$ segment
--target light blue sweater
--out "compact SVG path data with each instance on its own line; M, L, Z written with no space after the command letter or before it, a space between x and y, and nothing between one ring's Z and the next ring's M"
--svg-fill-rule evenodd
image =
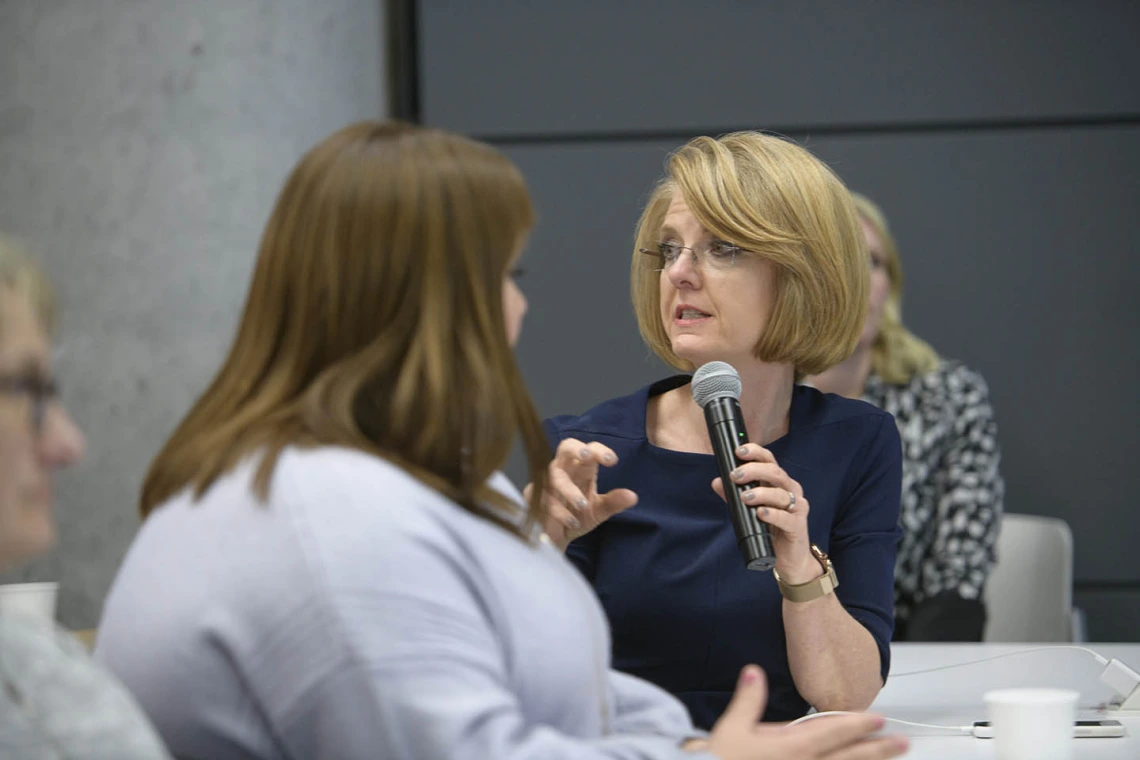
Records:
M198 501L181 494L151 514L132 545L106 602L96 653L131 690L177 757L220 760L256 758L391 759L473 758L505 760L583 758L694 758L678 748L684 737L696 735L680 702L653 686L609 669L610 639L602 610L588 585L555 548L540 540L529 544L457 506L384 460L350 449L285 450L276 469L267 503L258 503L251 491L252 464L247 463L221 479ZM506 477L496 475L493 486L519 499Z

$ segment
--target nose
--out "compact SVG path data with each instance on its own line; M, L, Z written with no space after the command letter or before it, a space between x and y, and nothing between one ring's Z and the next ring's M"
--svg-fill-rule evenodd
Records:
M675 262L665 270L667 275L674 287L680 289L684 287L695 288L700 287L700 274L697 256L694 250L687 248L682 250Z
M54 468L63 468L81 461L85 454L86 448L85 436L63 406L59 403L52 403L47 410L41 435L41 453L48 465Z

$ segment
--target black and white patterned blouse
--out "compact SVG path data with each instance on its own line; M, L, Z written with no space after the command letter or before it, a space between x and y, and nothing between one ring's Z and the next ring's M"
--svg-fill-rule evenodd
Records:
M897 622L904 627L915 605L944 592L952 592L965 599L980 600L983 587L994 563L1005 485L999 471L1000 454L995 421L986 383L980 374L959 363L942 359L933 371L915 377L906 385L887 384L873 372L866 382L864 399L894 415L902 439L903 460L901 516L902 536L897 558L895 594Z

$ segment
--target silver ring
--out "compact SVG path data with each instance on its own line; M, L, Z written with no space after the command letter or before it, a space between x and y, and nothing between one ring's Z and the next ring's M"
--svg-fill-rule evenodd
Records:
M794 492L788 491L787 492L790 498L789 504L786 509L787 512L790 513L794 512L796 506L797 498Z

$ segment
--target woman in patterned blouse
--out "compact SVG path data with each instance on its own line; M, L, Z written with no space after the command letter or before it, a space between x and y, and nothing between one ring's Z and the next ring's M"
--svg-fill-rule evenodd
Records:
M986 616L981 593L994 562L1004 492L996 425L985 381L979 373L959 363L939 357L929 345L908 331L901 321L902 270L897 248L882 211L867 198L853 193L871 257L871 287L868 314L861 340L851 358L809 381L821 390L867 401L895 415L903 445L901 520L903 534L896 565L896 640L981 641Z

